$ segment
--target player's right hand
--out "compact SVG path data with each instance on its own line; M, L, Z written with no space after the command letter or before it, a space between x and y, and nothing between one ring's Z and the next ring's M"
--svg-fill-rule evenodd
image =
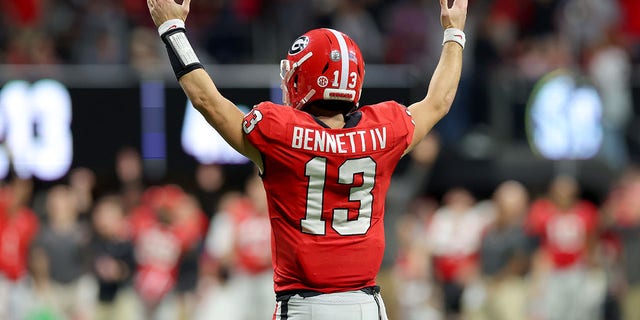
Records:
M176 0L147 0L147 4L152 18L154 22L157 27L161 25L165 21L173 19L179 19L185 21L189 12L190 0L183 0L182 4L177 3Z
M468 0L454 0L451 7L448 6L448 0L440 0L441 10L441 24L444 29L451 28L455 28L463 30L465 25L467 12Z

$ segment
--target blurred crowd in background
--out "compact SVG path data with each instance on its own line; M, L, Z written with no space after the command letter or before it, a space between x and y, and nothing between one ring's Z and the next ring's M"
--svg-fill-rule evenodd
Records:
M105 185L90 168L74 168L64 179L46 188L35 188L32 179L6 179L0 188L0 319L225 319L254 320L270 318L274 305L270 243L271 236L265 193L257 172L231 176L223 165L199 165L190 184L150 183L144 177L143 160L135 149L125 147L115 156L115 182ZM537 192L514 180L499 182L490 198L478 198L465 186L452 187L439 197L426 192L441 153L441 141L434 132L421 142L396 172L389 190L386 212L387 249L378 281L391 319L460 319L479 320L556 319L561 320L640 319L640 196L640 167L629 167L620 176L601 203L583 197L578 179L560 172L549 181L547 189Z
M273 63L284 56L286 49L297 36L315 27L333 27L350 35L361 47L366 61L370 63L406 63L428 67L435 63L441 35L433 30L439 30L439 2L426 0L387 1L383 0L312 0L306 1L284 0L210 0L192 2L188 25L192 42L198 47L203 60L218 63ZM563 63L562 50L583 50L585 60L592 51L609 43L615 43L630 49L637 60L640 23L631 15L639 10L636 0L525 0L519 1L497 0L471 0L467 29L473 44L469 54L475 62L489 68L496 64L514 63L522 59L530 60L528 72L534 72L550 63ZM2 31L0 35L0 62L7 64L105 64L144 63L139 58L154 55L158 48L158 42L144 0L24 0L2 2Z
M640 319L640 169L633 165L640 159L639 108L632 95L633 70L640 64L640 20L632 16L640 12L640 0L470 0L465 68L456 104L439 129L407 157L396 172L387 200L386 223L388 248L379 280L391 319L530 319L539 320ZM261 184L255 173L235 177L226 165L199 165L188 185L147 182L138 150L124 147L115 157L115 182L104 181L89 168L74 168L60 183L48 188L34 188L34 180L6 179L0 189L0 319L268 319L274 308L268 216ZM500 182L491 196L479 197L463 185L434 196L427 188L442 147L455 143L477 123L492 123L494 115L510 116L509 111L489 112L496 96L515 95L522 100L517 82L533 82L557 68L568 68L586 76L600 91L604 106L606 165L616 173L616 181L597 197L584 197L578 179L562 172L549 181L545 190L535 190L517 181ZM314 27L329 26L346 32L359 44L368 63L410 64L426 82L439 56L441 39L437 1L433 0L194 0L187 25L190 39L205 63L276 63L298 35ZM22 0L0 2L0 64L129 64L144 76L151 76L168 62L143 0Z
M619 170L626 162L629 155L640 157L638 108L631 104L632 86L640 87L636 70L640 64L640 21L632 16L640 10L640 4L635 0L471 0L466 32L465 66L454 109L440 125L443 142L456 142L470 132L490 133L492 140L500 143L512 138L522 139L522 121L509 125L523 113L533 84L551 71L563 68L573 71L578 79L586 79L597 86L605 105L603 117L610 165ZM190 40L203 62L215 64L277 64L295 38L314 27L333 27L351 36L359 45L368 64L410 65L419 85L415 98L419 99L439 57L442 38L439 17L439 2L430 0L194 0L187 23ZM22 0L0 2L0 64L129 65L143 78L157 78L168 69L165 50L148 15L145 0Z

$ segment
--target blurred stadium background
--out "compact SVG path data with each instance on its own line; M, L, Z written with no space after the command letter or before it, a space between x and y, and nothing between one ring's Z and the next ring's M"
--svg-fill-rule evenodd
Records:
M195 113L176 82L143 0L5 0L0 3L0 231L0 319L267 319L273 309L267 221L264 215L264 200L253 167L231 150ZM386 216L388 248L379 280L391 319L640 319L640 70L640 20L639 0L470 0L463 76L453 109L416 150L399 164L389 195ZM390 99L408 104L422 97L441 48L438 0L194 0L187 24L192 44L225 95L245 109L262 100L281 101L277 63L296 36L314 27L333 27L350 35L360 45L367 63L363 104Z

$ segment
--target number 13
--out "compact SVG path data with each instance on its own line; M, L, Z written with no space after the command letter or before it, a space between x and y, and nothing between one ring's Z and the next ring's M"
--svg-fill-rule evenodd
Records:
M351 72L349 76L350 78L348 85L349 89L353 89L356 87L358 75L356 72ZM340 71L336 70L335 72L334 70L334 78L332 82L332 86L335 87L339 87L340 85L339 81L340 75Z
M349 220L348 216L349 210L345 208L333 208L332 227L337 233L344 236L351 235L363 235L370 229L373 203L373 196L371 192L375 184L376 164L370 157L346 160L338 169L338 184L350 185L354 183L354 176L362 173L363 180L361 185L352 187L349 194L349 201L359 201L360 205L356 219ZM309 179L306 203L306 216L301 221L301 232L316 235L326 235L326 224L322 217L327 163L327 159L323 157L315 157L306 164L305 174Z

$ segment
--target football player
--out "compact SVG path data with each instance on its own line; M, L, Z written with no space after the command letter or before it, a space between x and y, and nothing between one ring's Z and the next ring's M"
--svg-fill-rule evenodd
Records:
M173 69L184 91L193 104L230 145L253 161L259 168L267 195L272 232L271 249L277 300L274 319L387 319L386 312L375 279L380 267L384 249L383 212L385 197L394 168L402 156L412 149L448 111L454 99L461 73L463 48L465 43L464 25L466 20L467 0L455 0L450 7L447 0L440 0L442 25L444 32L442 55L432 78L425 98L407 108L393 101L360 107L359 102L365 71L362 55L356 43L343 33L330 29L314 29L296 39L281 64L281 71L284 105L263 101L246 115L220 93L194 52L185 33L185 20L188 15L190 0L179 4L172 0L147 0L151 16L167 49Z

